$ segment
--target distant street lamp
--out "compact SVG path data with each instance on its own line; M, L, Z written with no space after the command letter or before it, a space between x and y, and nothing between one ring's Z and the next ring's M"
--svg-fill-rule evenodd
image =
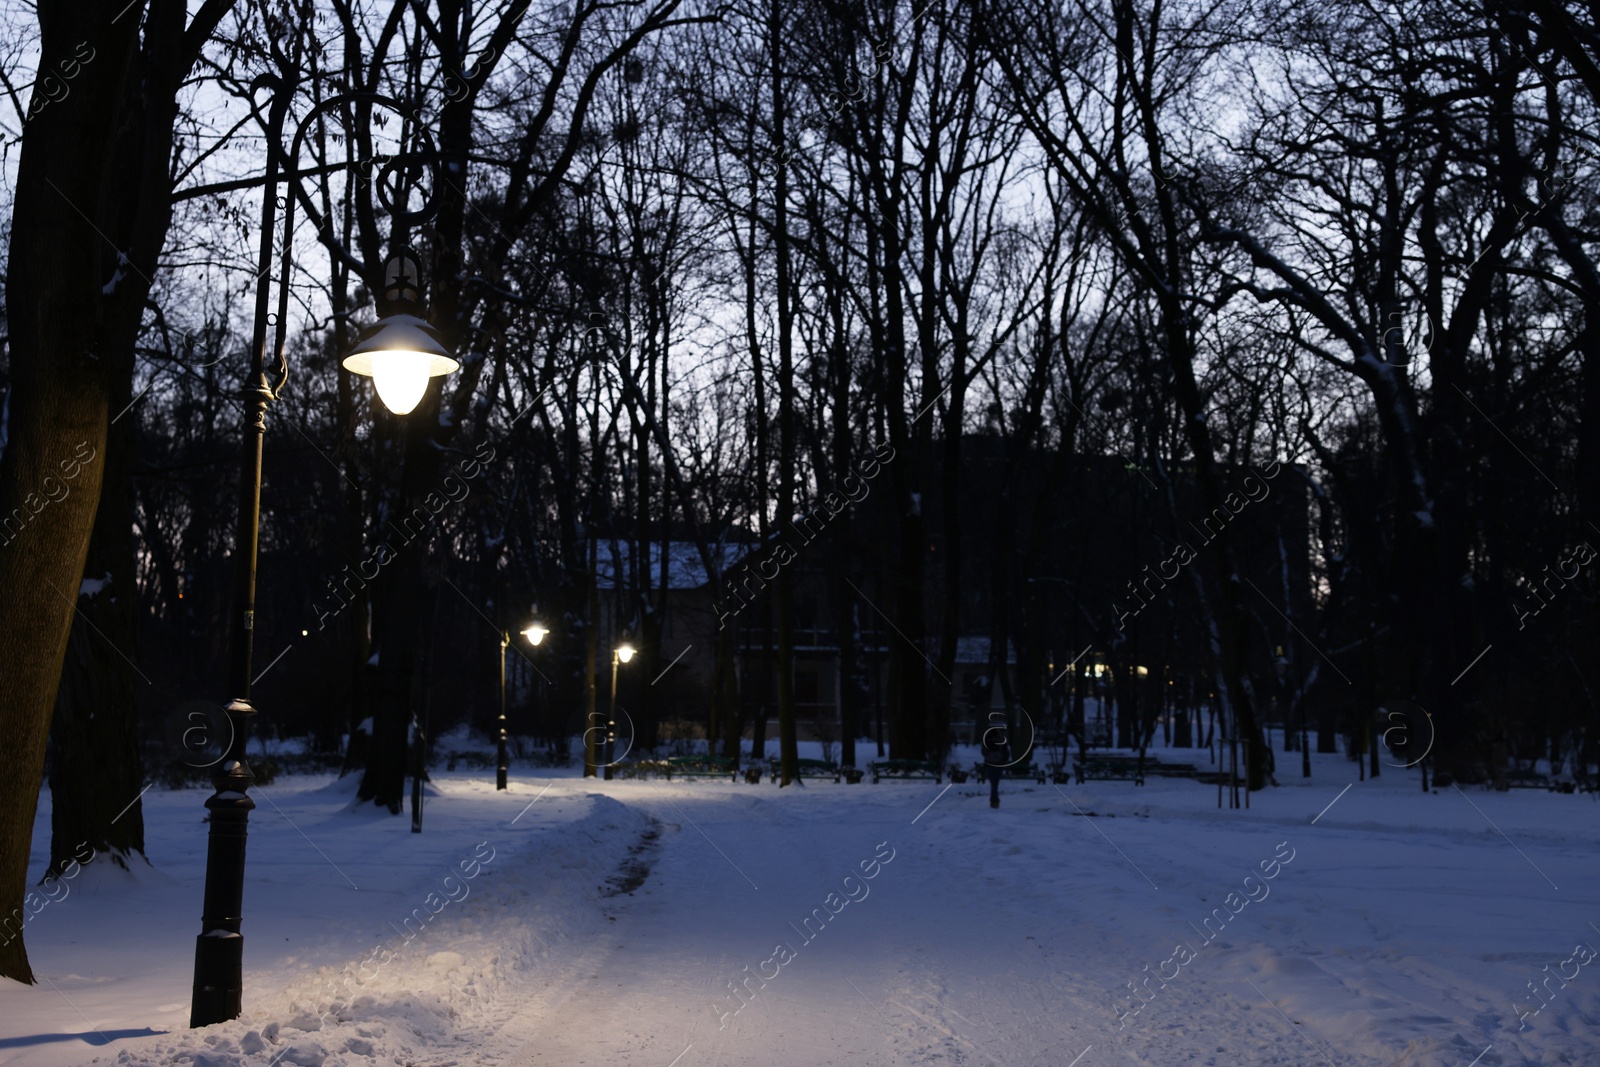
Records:
M228 679L230 740L211 777L215 792L206 802L209 824L201 935L196 940L190 1026L200 1027L237 1018L242 1012L242 911L248 818L255 805L247 792L255 779L244 756L254 709L251 697L262 470L267 410L289 379L285 351L296 194L278 195L282 183L299 180L298 158L305 135L320 117L357 101L406 112L399 100L368 92L339 94L318 102L299 123L287 154L283 147L284 127L297 86L294 79L262 74L250 85L252 107L258 90L272 90L271 104L265 117L267 161L262 199L258 268L249 366L239 398L244 402L242 472L238 502L232 625ZM421 395L410 396L420 373L424 391L429 377L453 371L458 365L425 320L417 260L400 246L385 264L381 318L363 337L347 368L376 376L380 396L398 414L412 409ZM433 214L431 201L415 212L384 202L398 231ZM271 308L273 255L279 205L284 212L276 313ZM415 126L414 133L425 144L422 161L430 163L435 156L427 130ZM272 355L268 349L267 327L274 327ZM391 159L383 174L393 173L400 161Z
M506 702L506 652L511 640L510 631L504 631L500 648L499 725L497 752L497 791L507 790L508 764ZM538 645L549 631L537 622L520 631L533 647Z
M603 778L608 781L613 778L613 760L618 664L629 662L635 653L635 649L625 641L613 649L610 696L610 708L606 734L603 745Z

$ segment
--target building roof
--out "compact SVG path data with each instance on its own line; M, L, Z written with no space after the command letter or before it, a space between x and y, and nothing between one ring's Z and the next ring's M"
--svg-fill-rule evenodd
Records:
M671 541L666 544L668 589L687 590L705 587L709 581L698 547L691 541ZM596 579L599 589L615 589L620 581L627 583L636 575L632 544L624 541L600 541L597 546ZM725 542L712 545L712 552L725 573L750 550L751 545L743 542ZM652 541L647 549L649 573L645 584L654 587L660 571L663 545Z

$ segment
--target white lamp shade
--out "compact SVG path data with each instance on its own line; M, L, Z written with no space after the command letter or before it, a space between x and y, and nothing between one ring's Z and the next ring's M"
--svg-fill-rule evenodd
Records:
M538 624L533 624L523 630L522 633L532 645L538 646L549 631L544 627Z
M636 651L630 644L623 644L617 648L616 653L620 662L625 664L630 661Z
M454 372L460 366L439 340L434 328L423 319L410 314L394 314L381 319L365 331L342 365L351 372L372 377L380 398L394 414L406 414L414 408L425 393L429 378Z

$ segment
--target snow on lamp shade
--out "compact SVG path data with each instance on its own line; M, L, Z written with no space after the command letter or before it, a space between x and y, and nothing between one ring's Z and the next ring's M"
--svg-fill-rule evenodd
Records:
M367 328L342 364L350 372L372 377L378 395L388 409L399 416L410 412L424 395L430 378L454 372L460 365L442 344L432 326L417 316L402 313L386 316Z

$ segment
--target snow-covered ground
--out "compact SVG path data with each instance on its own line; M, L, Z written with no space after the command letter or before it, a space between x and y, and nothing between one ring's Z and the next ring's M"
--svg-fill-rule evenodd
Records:
M1007 783L999 811L979 786L907 782L853 785L581 780L576 771L514 771L511 791L496 795L491 772L438 773L420 836L405 817L351 808L352 780L290 778L256 791L245 907L245 1017L200 1031L186 1029L205 840L203 791L150 792L143 799L151 863L128 874L91 864L26 926L39 986L0 985L0 1064L412 1065L416 1067L981 1064L1086 1067L1115 1064L1455 1067L1600 1063L1600 848L1600 807L1593 796L1449 789L1423 795L1415 770L1358 783L1352 763L1320 755L1309 783L1280 756L1280 787L1254 794L1249 811L1217 809L1217 789L1185 780L1057 786ZM47 795L34 833L35 870L43 870L49 830Z

